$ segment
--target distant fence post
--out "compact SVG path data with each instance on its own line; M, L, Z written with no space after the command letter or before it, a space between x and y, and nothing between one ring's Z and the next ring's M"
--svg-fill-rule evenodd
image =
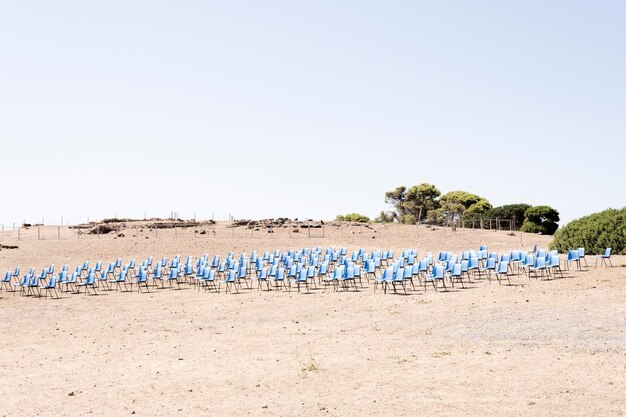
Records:
M37 230L37 237L39 241L40 239L40 228L38 225Z

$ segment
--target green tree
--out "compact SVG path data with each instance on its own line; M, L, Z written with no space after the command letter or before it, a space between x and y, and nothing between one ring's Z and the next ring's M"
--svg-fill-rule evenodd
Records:
M533 233L540 233L546 235L553 235L558 228L558 223L560 219L558 211L551 207L543 205L545 206L537 206L527 209L524 215L525 219L520 229L522 232Z
M486 219L499 219L508 220L512 222L514 221L515 229L518 230L522 224L525 218L525 211L532 207L531 205L523 203L519 203L517 204L512 204L496 207L484 213L482 217Z
M385 203L392 205L396 213L396 217L400 223L405 214L405 206L407 198L406 194L407 188L404 186L400 186L395 189L391 191L385 193Z
M492 209L492 206L488 200L482 199L468 207L463 213L464 217L466 217L470 219L474 219L479 218Z
M483 213L491 209L492 207L488 200L475 194L464 191L461 190L449 192L438 199L441 206L441 213L449 224L461 218L465 213L470 218L480 217Z
M426 217L427 212L439 207L438 198L442 193L432 184L423 183L408 189L404 186L397 187L396 189L385 194L385 202L393 206L397 214L398 221L402 223L416 223L418 219Z

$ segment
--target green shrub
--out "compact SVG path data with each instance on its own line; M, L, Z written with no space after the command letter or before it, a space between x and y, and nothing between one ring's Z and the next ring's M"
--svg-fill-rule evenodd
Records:
M350 214L342 215L337 215L336 218L337 221L356 222L362 223L366 223L370 222L370 218L364 215L357 213L348 213Z
M558 221L560 220L558 211L548 206L537 206L527 209L524 215L525 219L520 229L522 232L533 233L541 233L545 235L553 235L558 228Z
M599 254L604 253L605 248L611 247L614 254L624 253L626 249L626 207L620 210L614 209L610 209L574 220L558 231L556 233L551 248L563 252L583 246L588 254Z

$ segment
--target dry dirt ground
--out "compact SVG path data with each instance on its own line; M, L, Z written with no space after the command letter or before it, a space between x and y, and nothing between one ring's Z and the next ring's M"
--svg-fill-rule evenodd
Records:
M370 284L357 293L314 290L311 294L245 291L238 295L206 293L189 288L142 293L101 292L96 296L62 294L60 299L39 299L0 292L0 416L160 415L379 416L399 415L474 416L622 416L626 407L626 276L625 257L613 257L615 267L565 273L565 278L546 281L514 276L512 286L482 281L449 292L417 291L406 296L375 293ZM234 237L200 237L187 231L176 236L131 236L114 239L110 236L55 239L24 236L18 241L14 232L0 235L0 244L18 244L18 249L0 251L0 273L13 268L69 263L71 268L87 259L92 261L181 255L224 254L228 251L281 249L331 245L358 248L413 248L425 251L475 249L482 243L498 250L547 246L550 238L490 231L392 230L373 236L370 230L346 228L340 236L312 238L238 231Z

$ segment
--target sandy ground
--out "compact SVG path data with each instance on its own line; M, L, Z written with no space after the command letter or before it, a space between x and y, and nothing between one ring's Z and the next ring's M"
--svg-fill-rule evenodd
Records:
M247 291L239 295L206 293L191 289L155 291L149 294L104 292L97 296L62 295L60 299L39 299L0 292L0 347L0 416L61 415L309 415L566 416L621 416L626 408L626 268L619 267L567 273L564 279L544 281L515 276L511 287L481 281L451 292L418 291L407 296L375 294L370 286L357 293L315 291L311 294ZM1 244L17 244L20 249L0 251L0 273L12 268L69 263L71 268L86 259L109 261L121 255L124 259L180 255L225 254L228 250L281 249L331 245L351 248L418 248L420 252L477 248L482 242L497 250L547 245L550 238L490 231L398 230L375 236L369 231L345 229L344 235L310 239L279 234L248 236L244 230L234 237L199 237L191 233L166 236L89 237L56 239L0 234ZM626 257L613 257L614 265L626 264Z

